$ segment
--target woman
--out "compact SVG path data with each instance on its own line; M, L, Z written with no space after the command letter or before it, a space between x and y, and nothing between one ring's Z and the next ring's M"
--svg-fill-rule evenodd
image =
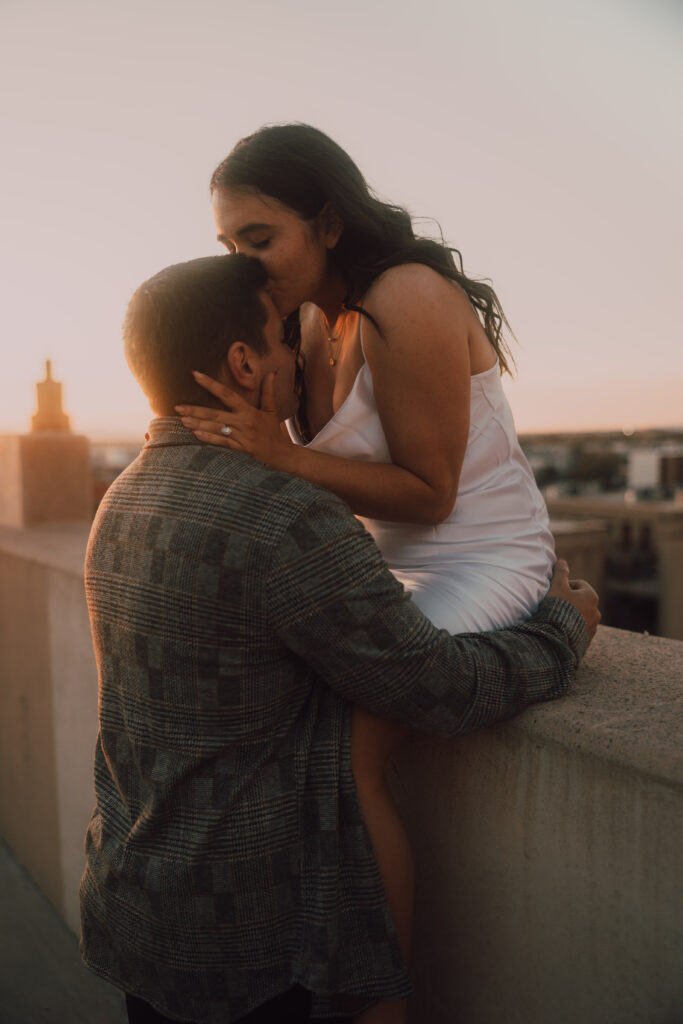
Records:
M219 239L229 251L257 256L268 270L270 294L283 317L301 323L302 406L288 437L281 432L266 388L260 412L201 374L196 379L225 402L226 411L179 407L183 420L199 439L246 451L270 465L328 487L347 502L372 533L392 570L435 624L457 633L506 626L529 616L546 591L554 557L545 506L516 439L511 415L499 379L508 366L508 353L500 332L505 319L493 289L465 277L445 245L415 236L407 212L376 199L348 155L323 133L304 124L267 127L241 141L214 173L210 186ZM403 949L407 957L411 917L410 853L383 781L383 762L397 738L396 727L355 709L352 724L352 760L360 798ZM403 1008L382 1004L360 1018L364 1023L402 1020Z

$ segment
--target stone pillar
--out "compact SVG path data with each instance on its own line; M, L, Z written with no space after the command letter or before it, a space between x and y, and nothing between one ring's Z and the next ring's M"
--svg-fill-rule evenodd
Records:
M45 380L37 384L38 411L33 415L31 433L23 435L7 435L0 437L0 525L22 528L48 522L88 521L92 518L93 500L89 445L87 437L73 434L70 429L69 418L62 409L62 384L52 379L51 362L47 360Z
M658 550L660 597L659 632L661 636L683 641L683 512L660 516L656 523L656 538Z

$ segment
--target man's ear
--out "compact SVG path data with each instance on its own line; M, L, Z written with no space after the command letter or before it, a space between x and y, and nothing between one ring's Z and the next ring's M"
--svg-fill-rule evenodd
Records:
M232 378L232 383L246 390L254 391L259 389L262 378L259 355L246 343L238 341L231 345L226 356L221 369Z
M334 249L338 242L343 231L343 221L340 215L334 206L328 201L316 217L316 224L320 238L328 249Z

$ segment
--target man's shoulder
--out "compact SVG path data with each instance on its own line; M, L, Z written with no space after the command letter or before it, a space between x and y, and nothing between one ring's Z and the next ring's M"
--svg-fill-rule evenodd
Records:
M200 516L206 524L227 525L235 516L242 522L258 523L276 533L278 522L284 530L295 520L322 517L356 522L347 504L329 491L313 483L272 468L245 454L203 445L143 449L140 454L114 482L106 493L101 506L103 512L130 508L132 501L140 512L156 510L167 515L182 517L185 512Z
M252 460L253 464L249 473L244 480L248 493L239 494L240 486L236 484L230 496L241 509L250 507L264 529L272 534L273 539L293 530L315 533L321 542L333 535L363 528L346 503L326 488L284 472L275 470Z

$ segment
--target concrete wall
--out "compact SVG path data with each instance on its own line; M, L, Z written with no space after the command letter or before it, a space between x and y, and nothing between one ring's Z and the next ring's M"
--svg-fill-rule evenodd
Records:
M92 765L97 726L97 677L83 587L82 567L89 526L66 524L29 530L0 529L0 833L72 929L79 931L77 889L84 862L83 840L93 804Z
M413 971L418 992L411 1020L433 1024L491 1024L681 1024L683 1016L683 644L602 627L588 654L567 699L531 709L511 722L460 740L436 741L421 737L408 743L394 760L393 783L411 838L416 860L416 915Z
M683 643L602 628L567 698L531 709L513 721L459 740L413 739L395 757L390 773L415 850L417 899L413 973L418 987L411 1018L419 1024L681 1024L683 1009ZM92 804L92 757L96 732L96 677L82 587L82 566L88 527L66 525L22 530L0 529L0 833L71 927L78 930L77 886L83 865L83 839Z

